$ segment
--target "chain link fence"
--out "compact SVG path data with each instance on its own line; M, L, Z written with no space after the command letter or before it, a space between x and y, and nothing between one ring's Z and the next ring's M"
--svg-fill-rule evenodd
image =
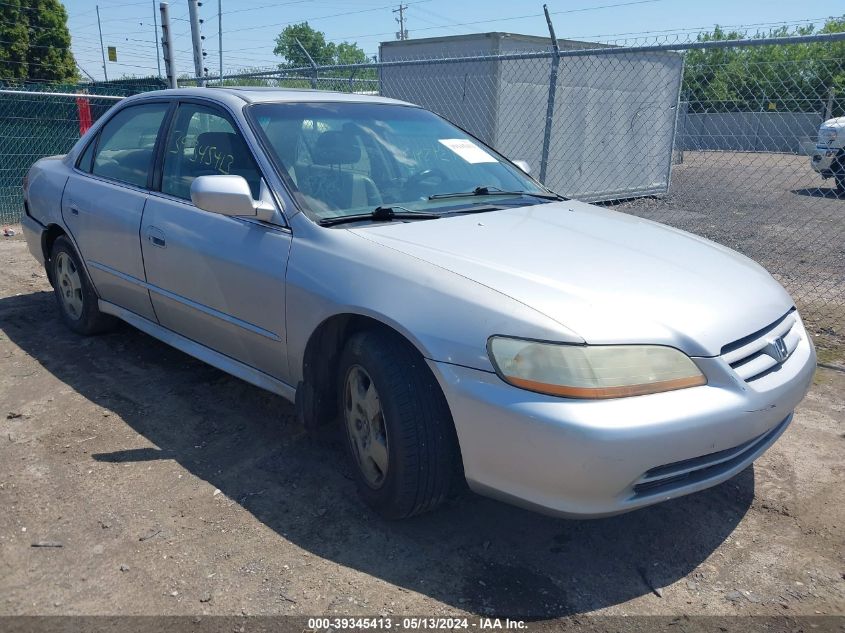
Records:
M120 98L149 90L165 88L162 80L129 80L81 85L34 83L0 83L0 223L11 223L19 221L23 205L21 189L23 178L30 166L40 157L66 153L86 130Z
M835 178L824 180L812 167L819 125L826 119L845 115L845 33L822 35L597 48L586 45L550 50L547 44L514 50L515 43L503 38L482 55L451 49L432 39L430 48L383 47L381 63L272 70L207 79L208 85L249 85L288 88L311 88L387 96L423 105L460 125L511 158L528 161L534 175L560 194L590 201L699 234L750 256L771 271L795 298L820 347L842 358L845 341L845 194L837 194ZM77 97L1 94L0 102L0 219L13 223L20 214L20 181L27 166L42 155L65 152L78 136L85 115ZM845 170L845 152L830 147L831 173ZM92 121L111 104L89 95ZM192 78L179 85L196 85Z

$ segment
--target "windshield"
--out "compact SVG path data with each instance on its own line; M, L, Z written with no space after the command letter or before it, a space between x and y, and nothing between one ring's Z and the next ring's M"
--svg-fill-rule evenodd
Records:
M545 200L523 196L549 193L519 169L508 163L497 153L431 112L416 107L381 104L316 102L258 104L249 109L280 172L287 175L304 207L317 220L368 213L381 206L431 213L442 213L475 205L512 204L502 192L515 192L512 196L519 204L539 203ZM459 193L467 196L440 196Z

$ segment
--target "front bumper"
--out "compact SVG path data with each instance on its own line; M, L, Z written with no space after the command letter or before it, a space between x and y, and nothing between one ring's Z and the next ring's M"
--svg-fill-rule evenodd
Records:
M792 412L806 394L816 368L815 350L805 331L798 346L778 370L757 381L746 383L720 358L695 358L696 362L708 378L708 385L658 394L609 400L579 401L540 395L511 387L492 373L429 360L449 403L457 431L467 482L476 492L555 515L593 517L616 514L701 490L725 481L748 466L776 440L792 420Z
M814 170L824 177L827 178L834 176L833 166L836 161L838 156L843 150L835 148L829 148L825 146L817 146L811 160L811 165Z

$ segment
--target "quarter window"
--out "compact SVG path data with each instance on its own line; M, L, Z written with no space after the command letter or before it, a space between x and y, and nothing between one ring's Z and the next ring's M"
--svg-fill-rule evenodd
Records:
M92 168L92 161L94 148L96 144L96 138L89 142L78 162L78 168L86 173L90 173Z
M194 178L205 175L238 175L244 177L248 183L254 198L258 198L261 177L245 141L227 117L213 109L193 104L184 104L179 107L168 139L162 172L161 192L185 199L190 199L190 188Z
M126 108L115 115L107 122L101 132L94 159L92 173L101 176L140 187L146 187L149 174L152 164L156 139L163 120L169 106L165 103L151 103Z

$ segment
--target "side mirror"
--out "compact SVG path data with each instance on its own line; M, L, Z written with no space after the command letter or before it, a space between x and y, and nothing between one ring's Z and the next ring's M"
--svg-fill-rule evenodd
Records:
M272 222L277 214L275 206L268 200L269 196L265 185L262 181L261 201L253 200L250 188L246 180L242 176L234 175L209 175L196 177L191 184L191 199L194 205L203 210L223 215L237 217L254 217L263 221Z
M530 174L531 170L530 166L527 161L519 159L511 161L518 167L527 174Z
M255 204L248 183L242 176L232 175L208 175L195 178L191 185L191 199L195 206L206 211L228 216L256 216Z

